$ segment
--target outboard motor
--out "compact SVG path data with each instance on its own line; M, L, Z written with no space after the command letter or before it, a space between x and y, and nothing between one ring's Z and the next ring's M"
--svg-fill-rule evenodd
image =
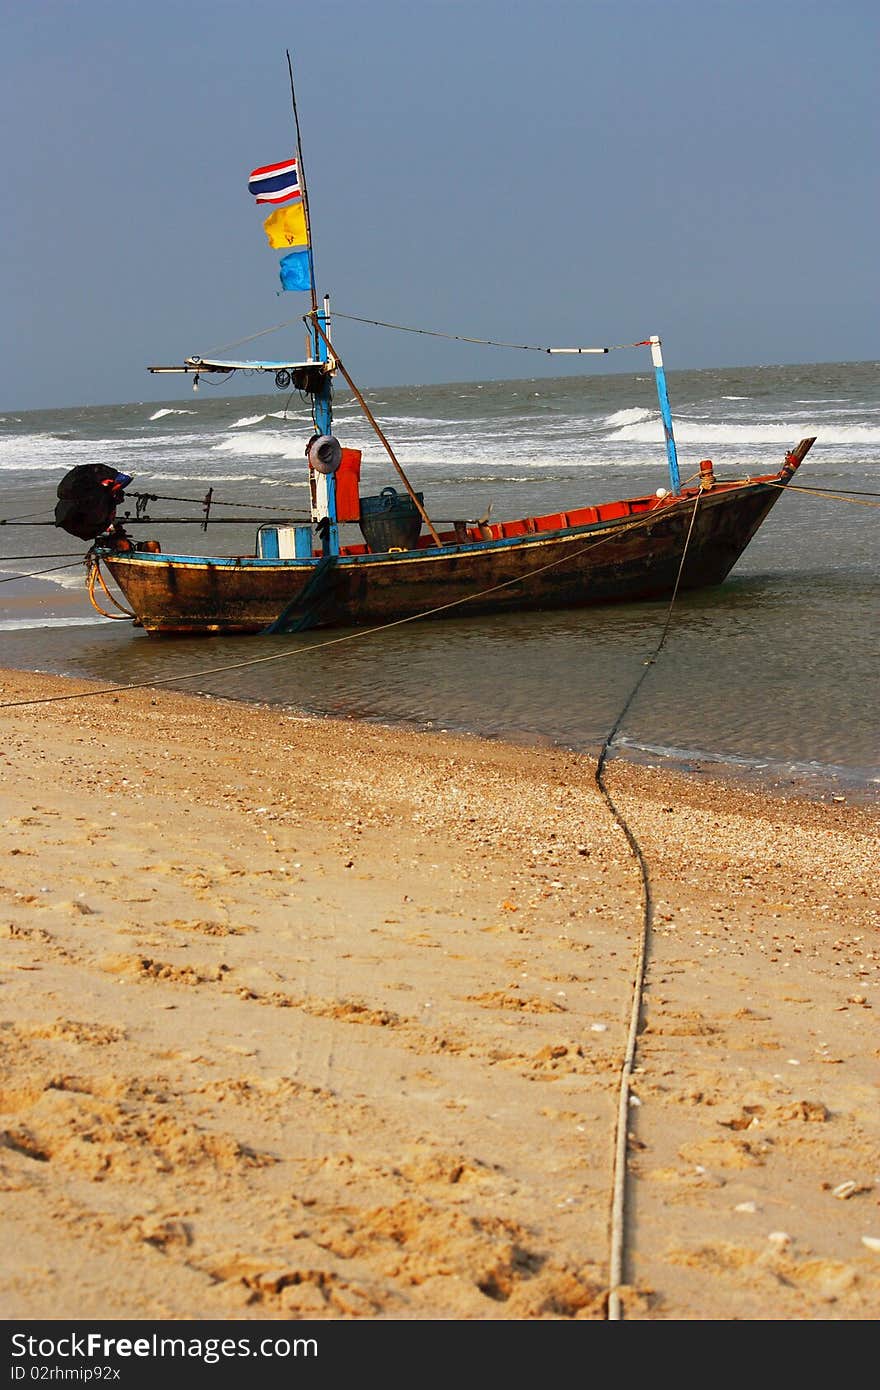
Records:
M104 464L77 465L66 474L57 487L58 501L55 508L55 526L83 540L93 540L108 529L114 521L117 506L124 500L124 488L132 481L132 477Z

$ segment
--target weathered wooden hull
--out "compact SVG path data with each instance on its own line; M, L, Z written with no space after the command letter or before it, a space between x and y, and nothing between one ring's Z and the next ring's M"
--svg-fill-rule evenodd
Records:
M690 490L675 499L639 499L640 509L608 521L513 537L419 549L402 553L342 555L328 562L314 559L267 560L248 557L211 558L97 550L142 626L149 633L252 633L382 623L400 618L455 616L511 610L585 606L659 597L672 592L686 547L681 587L692 588L721 584L769 512L790 475L783 472L739 483L719 483L706 491Z

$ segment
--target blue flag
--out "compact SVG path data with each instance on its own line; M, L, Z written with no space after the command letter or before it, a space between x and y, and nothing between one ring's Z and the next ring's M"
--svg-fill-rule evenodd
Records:
M279 264L280 277L283 290L309 291L312 287L310 270L309 251L307 248L292 251L282 257Z

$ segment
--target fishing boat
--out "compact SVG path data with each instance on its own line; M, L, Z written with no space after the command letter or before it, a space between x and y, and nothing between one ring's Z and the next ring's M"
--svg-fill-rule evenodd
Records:
M148 634L281 634L317 627L378 625L414 619L605 604L656 598L723 582L791 480L816 439L802 438L770 472L738 479L718 478L712 460L701 460L689 486L681 480L660 337L655 334L629 346L650 350L664 436L668 482L650 494L608 501L574 498L561 510L490 522L489 515L434 524L423 493L414 489L391 444L342 361L333 338L329 296L316 300L311 230L292 68L287 54L297 141L295 159L254 171L253 182L267 195L258 201L301 203L305 243L292 258L303 277L295 286L311 293L311 309L303 315L309 341L305 360L254 360L192 355L178 365L149 367L152 373L184 373L197 385L202 374L223 378L239 370L273 375L278 389L297 388L310 403L303 457L309 485L310 520L258 524L252 553L208 556L164 551L159 539L134 540L130 528L144 519L141 507L118 518L130 479L102 465L79 466L61 483L55 524L93 542L88 553L89 595L106 616L127 616ZM343 376L387 456L397 481L373 496L360 495L360 451L344 447L333 432L333 381ZM548 353L605 354L609 347L544 348ZM112 615L94 600L97 582L120 611ZM124 596L127 609L114 598L102 575L103 566Z

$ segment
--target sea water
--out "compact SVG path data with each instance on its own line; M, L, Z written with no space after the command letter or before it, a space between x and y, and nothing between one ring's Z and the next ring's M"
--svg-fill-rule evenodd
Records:
M206 381L198 395L163 402L4 413L0 420L0 664L121 683L172 677L179 688L317 714L399 723L598 751L656 647L668 612L667 600L605 607L409 623L369 634L352 630L274 637L150 639L139 629L95 615L86 598L79 542L52 526L57 483L77 463L104 462L134 476L127 508L135 490L159 496L133 534L160 539L165 553L253 554L257 522L306 517L308 502L304 448L313 429L307 399L292 391L237 396ZM648 672L615 738L614 753L661 765L744 774L771 782L872 796L880 783L878 544L880 540L880 363L839 363L669 372L669 385L682 480L695 476L701 459L712 458L718 478L735 479L775 470L801 437L816 435L816 445L785 492L722 587L678 595L661 657ZM665 447L651 371L387 388L365 392L370 408L434 521L503 519L594 504L668 487ZM362 495L403 484L354 397L340 385L334 404L334 428L344 445L363 450ZM279 659L212 675L214 668L269 654ZM203 528L203 499L212 490L211 518L247 518ZM272 378L254 377L254 388L264 390Z

